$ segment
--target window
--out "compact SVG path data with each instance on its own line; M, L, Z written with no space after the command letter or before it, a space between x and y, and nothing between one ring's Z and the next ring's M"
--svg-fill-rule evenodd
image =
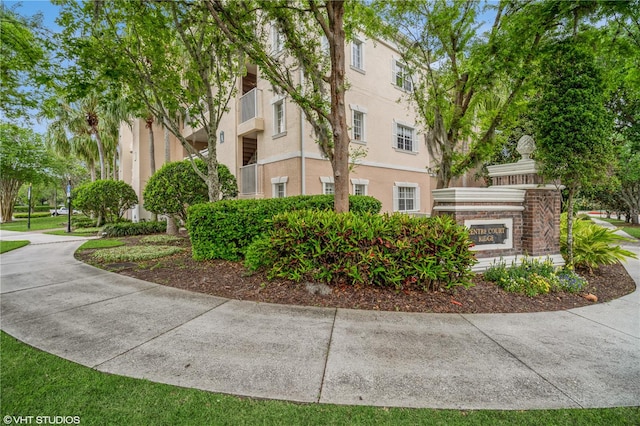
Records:
M412 212L419 211L420 207L419 188L418 184L402 182L396 182L394 188L394 211L405 212Z
M417 152L417 144L415 138L415 129L410 126L396 122L394 122L393 146L398 150L412 152Z
M331 195L335 194L335 184L333 183L324 183L323 186L323 194L327 195Z
M277 54L283 51L284 47L284 37L283 35L274 24L271 29L272 54Z
M354 195L368 195L368 188L369 180L367 179L360 179L352 178L351 181L352 186Z
M274 136L284 134L286 130L285 111L285 101L283 97L273 103L273 123L274 121L273 134Z
M286 183L276 183L278 184L274 184L274 195L273 193L274 198L284 198L286 195Z
M286 197L286 185L288 181L288 176L282 176L280 177L276 177L271 179L272 187L272 198L281 198Z
M351 66L359 70L364 70L364 43L358 40L354 40L352 43Z
M365 121L365 115L362 111L352 110L352 140L361 142L365 141L364 127Z
M335 193L335 189L334 178L332 177L324 177L324 176L319 178L322 184L322 193L326 195L332 195Z
M412 82L411 77L406 65L396 60L393 60L393 81L394 85L404 90L409 92L413 90L413 86Z

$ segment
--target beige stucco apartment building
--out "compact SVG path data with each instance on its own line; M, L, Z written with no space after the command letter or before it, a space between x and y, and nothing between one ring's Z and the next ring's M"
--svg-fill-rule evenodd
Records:
M350 175L351 193L369 195L381 200L383 212L431 213L431 189L435 187L435 179L428 174L430 159L418 126L416 114L407 98L412 86L397 52L389 43L361 38L350 43L346 53L348 88L346 99L352 149L358 149L367 155L359 158ZM315 141L311 126L306 122L300 109L290 99L274 92L270 83L261 77L260 70L253 66L238 82L238 96L230 102L230 110L219 127L218 160L227 166L237 178L241 198L267 198L307 194L331 194L334 190L331 164L323 156ZM148 131L142 121L130 128L124 125L121 132L121 179L131 184L141 199L145 184L149 178L149 160ZM163 132L160 126L154 124L156 164L158 168L164 163ZM204 132L185 127L183 135L199 147L207 147ZM172 135L171 140L171 161L184 160L186 152ZM140 206L130 214L133 220L148 218L149 214Z

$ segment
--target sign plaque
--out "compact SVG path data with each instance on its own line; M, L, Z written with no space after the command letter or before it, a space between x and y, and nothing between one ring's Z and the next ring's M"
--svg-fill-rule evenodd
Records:
M478 224L469 226L469 234L470 238L476 245L495 244L503 244L509 237L509 233L510 229L504 224Z
M513 219L509 218L501 219L486 219L466 220L464 223L469 231L469 238L475 244L471 249L475 251L503 249L513 249Z

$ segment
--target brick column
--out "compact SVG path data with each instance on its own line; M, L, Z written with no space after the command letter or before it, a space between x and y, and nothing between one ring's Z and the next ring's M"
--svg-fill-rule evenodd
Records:
M560 191L554 188L543 188L532 188L526 189L524 205L525 209L523 213L523 235L522 246L524 253L533 256L553 255L560 253L560 223L561 201Z

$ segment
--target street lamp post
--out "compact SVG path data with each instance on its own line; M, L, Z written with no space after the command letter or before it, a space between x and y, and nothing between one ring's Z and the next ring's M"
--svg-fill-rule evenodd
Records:
M33 184L29 183L28 192L28 218L27 229L30 230L31 218L31 209L32 189L32 185Z
M67 229L66 233L71 233L71 216L72 212L71 193L71 180L69 176L67 187L67 196L68 214Z

